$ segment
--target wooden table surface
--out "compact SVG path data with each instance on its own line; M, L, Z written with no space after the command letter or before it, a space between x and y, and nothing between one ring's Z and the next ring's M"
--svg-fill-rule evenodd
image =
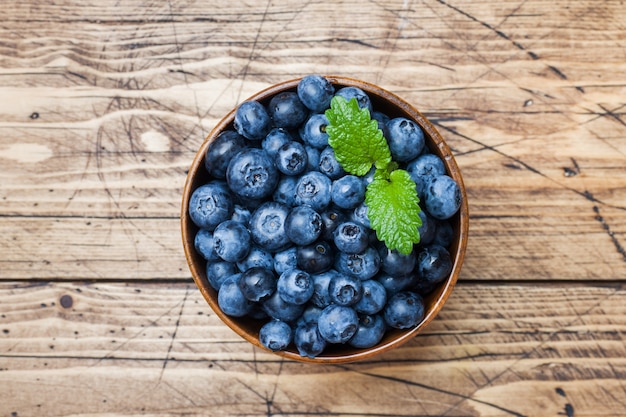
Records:
M69 1L8 0L3 3L0 41L0 416L187 416L220 415L261 416L621 416L626 414L626 11L624 1L481 0L265 1ZM179 222L182 187L193 156L217 120L244 99L267 85L312 73L344 75L375 83L409 100L434 122L453 150L466 182L471 217L468 250L459 282L447 304L423 334L398 349L363 362L344 365L307 365L285 360L252 347L219 321L194 286L183 254Z

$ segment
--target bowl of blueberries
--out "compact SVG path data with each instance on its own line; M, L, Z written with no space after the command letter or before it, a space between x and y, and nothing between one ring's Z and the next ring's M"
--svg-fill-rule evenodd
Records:
M242 102L218 122L195 155L185 182L181 211L181 223L184 251L194 282L211 308L227 326L255 346L293 360L312 363L340 363L357 361L402 345L423 330L439 312L456 284L465 256L469 226L468 204L462 176L448 145L430 122L410 104L394 94L368 82L344 77L312 74L268 87Z

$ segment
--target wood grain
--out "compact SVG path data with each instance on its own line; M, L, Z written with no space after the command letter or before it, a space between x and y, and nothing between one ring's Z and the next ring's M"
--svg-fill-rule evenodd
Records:
M626 325L626 290L623 285L585 286L574 284L560 286L460 284L440 314L423 333L404 346L365 362L346 365L307 365L283 359L252 347L218 320L192 284L45 284L5 283L0 286L3 308L0 317L0 385L4 398L0 406L0 415L16 412L18 416L49 415L258 415L487 416L562 416L568 403L578 416L619 416L623 411L625 402L626 350L624 340Z

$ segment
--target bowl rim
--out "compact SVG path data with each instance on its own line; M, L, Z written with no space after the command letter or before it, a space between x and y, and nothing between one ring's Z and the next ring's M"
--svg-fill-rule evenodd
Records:
M186 260L195 283L205 300L220 319L237 334L252 344L268 352L300 362L324 364L348 363L365 359L399 346L410 340L423 330L437 315L449 297L457 282L464 261L469 231L469 214L466 190L460 170L450 148L435 127L419 110L399 96L372 83L348 77L327 75L323 76L336 87L351 86L358 87L367 93L371 98L373 93L378 101L388 101L419 124L425 132L434 146L429 148L443 160L448 174L458 183L462 196L461 206L456 215L458 219L458 240L452 243L457 247L451 255L454 260L449 278L440 284L439 295L433 300L433 306L418 325L406 330L397 331L397 336L370 348L362 349L351 348L350 352L343 354L336 353L334 349L313 358L302 356L295 350L272 351L260 344L259 339L240 326L241 318L233 318L223 313L217 304L216 291L201 278L203 274L194 258L199 256L195 251L191 229L195 228L188 215L189 199L195 188L194 181L199 170L204 169L204 161L207 148L219 133L232 125L237 106L220 119L206 137L196 153L186 176L181 207L181 233ZM255 100L264 102L279 92L296 89L298 82L304 77L299 77L271 85L259 91L242 101Z

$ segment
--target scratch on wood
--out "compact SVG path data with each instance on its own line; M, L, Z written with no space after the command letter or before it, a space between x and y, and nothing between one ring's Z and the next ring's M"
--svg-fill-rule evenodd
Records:
M595 213L595 218L602 226L602 227L607 233L615 247L617 251L622 257L623 261L626 262L626 251L617 238L604 218L600 213L600 208L594 205L593 209Z
M187 299L189 295L189 289L187 286L181 305L175 325L175 328L172 334L166 355L164 359L162 367L157 383L157 386L161 382L165 369L170 359L170 354L172 350L175 339L180 325L180 321Z

